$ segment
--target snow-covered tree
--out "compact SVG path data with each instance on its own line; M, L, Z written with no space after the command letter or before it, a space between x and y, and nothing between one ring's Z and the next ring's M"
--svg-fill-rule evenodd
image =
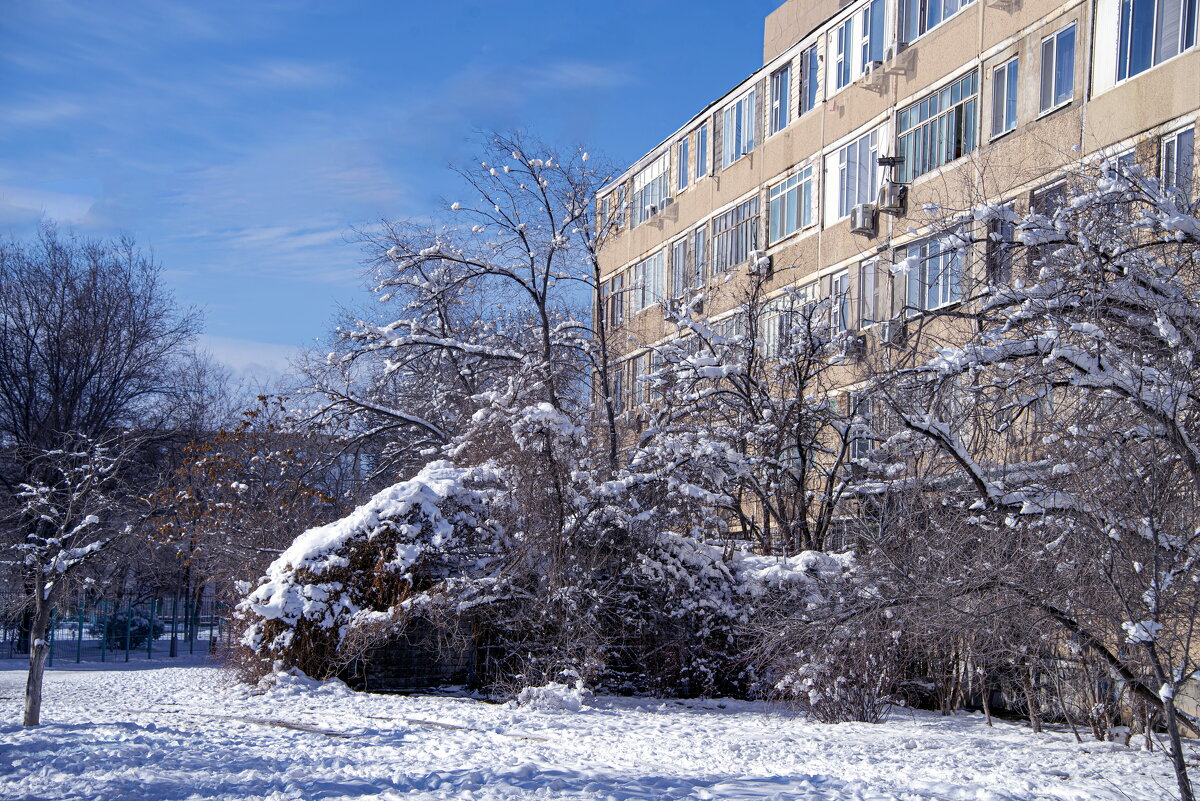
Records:
M1199 725L1175 706L1175 696L1200 671L1195 640L1200 598L1200 381L1200 225L1194 200L1131 167L1113 162L1072 175L1053 198L1021 216L1009 206L985 204L961 214L932 211L968 252L973 239L988 251L988 278L954 316L972 323L964 342L938 348L922 365L887 376L887 390L904 431L890 444L911 454L933 445L956 478L960 518L969 522L981 546L939 579L914 561L908 563L944 601L986 598L991 611L1020 607L1081 655L1101 665L1136 697L1162 710L1183 798L1193 798L1180 745L1180 719Z

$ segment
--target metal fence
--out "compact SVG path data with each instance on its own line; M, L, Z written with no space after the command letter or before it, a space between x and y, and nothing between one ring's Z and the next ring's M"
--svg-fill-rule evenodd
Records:
M54 611L51 627L49 666L64 662L80 663L165 658L216 652L222 645L228 645L232 634L229 624L231 606L212 598L193 600L179 596L149 599L102 599L80 596L61 603ZM28 606L20 595L0 598L0 658L20 658L29 652L29 623Z

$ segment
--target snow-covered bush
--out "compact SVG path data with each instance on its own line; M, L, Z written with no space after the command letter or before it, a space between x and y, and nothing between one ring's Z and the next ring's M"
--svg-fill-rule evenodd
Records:
M437 594L446 577L484 573L499 552L499 532L493 516L498 474L487 467L463 468L443 461L430 463L414 477L383 490L344 519L306 531L271 565L262 581L238 606L244 626L241 642L253 655L251 662L259 673L278 662L318 678L331 677L351 654L343 649L351 634L376 629L384 631L400 625L426 601Z
M514 700L518 706L538 711L551 712L580 712L584 703L590 694L583 686L582 681L578 680L571 686L561 683L553 682L540 686L523 688Z

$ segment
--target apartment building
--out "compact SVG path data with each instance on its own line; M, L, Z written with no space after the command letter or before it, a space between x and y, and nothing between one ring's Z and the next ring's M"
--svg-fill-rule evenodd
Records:
M763 256L770 258L773 294L797 287L804 298L834 298L832 326L888 338L889 321L958 303L984 268L939 245L919 211L929 203L961 209L977 198L1013 203L1018 212L1054 198L1056 175L1086 157L1130 157L1174 186L1194 193L1196 123L1200 112L1200 50L1197 46L1197 0L788 0L765 20L763 66L676 129L600 193L596 219L607 235L600 253L603 280L596 307L616 333L616 349L624 355L616 377L622 391L632 394L650 362L639 351L671 335L662 311L673 299L704 288L707 314L715 320L736 308L738 277Z

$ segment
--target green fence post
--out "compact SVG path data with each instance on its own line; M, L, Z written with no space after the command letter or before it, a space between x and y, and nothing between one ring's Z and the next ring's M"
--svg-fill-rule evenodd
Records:
M56 610L52 610L50 619L49 642L49 649L48 666L53 668L55 639L54 634L56 623Z
M100 653L102 662L106 662L107 626L108 621L107 608L107 599L101 600L100 637Z
M186 628L190 655L194 655L196 612L196 600L189 591L189 597L186 606L187 616L187 624Z
M82 648L84 611L82 599L77 598L77 612L76 619L77 625L76 648L76 664L81 663Z
M126 630L125 641L125 661L130 662L131 631L132 611L132 601L130 597L127 601L127 611L125 623Z
M152 652L154 636L155 620L155 616L158 603L158 599L152 599L150 608L149 629L147 639L147 651L148 659L152 659Z

